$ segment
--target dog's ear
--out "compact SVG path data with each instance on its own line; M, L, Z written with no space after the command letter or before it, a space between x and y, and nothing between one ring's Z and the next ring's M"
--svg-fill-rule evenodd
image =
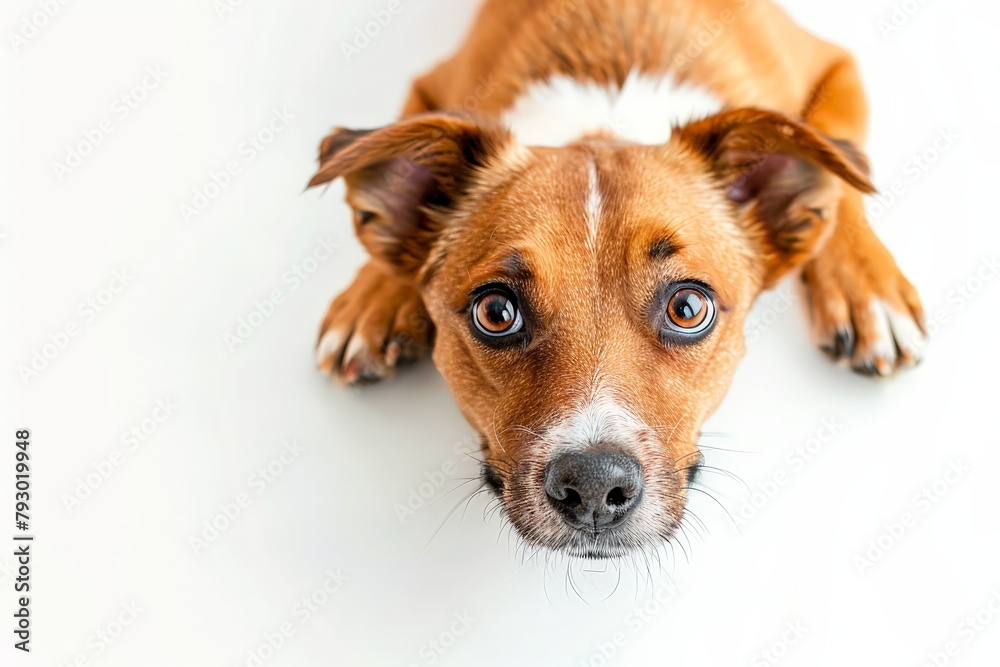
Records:
M706 159L731 201L749 214L766 252L766 282L771 283L784 273L809 257L818 247L836 216L843 182L863 193L874 193L865 156L850 142L829 138L809 126L777 113L753 109L735 109L681 127L680 138Z
M359 238L370 254L400 276L409 279L415 278L426 259L431 246L441 229L442 221L467 191L475 174L501 153L509 138L506 131L494 126L483 126L464 116L437 113L413 116L389 126L365 131L338 129L322 141L319 154L320 167L309 183L310 188L343 176L348 187L347 200L355 210L355 226Z

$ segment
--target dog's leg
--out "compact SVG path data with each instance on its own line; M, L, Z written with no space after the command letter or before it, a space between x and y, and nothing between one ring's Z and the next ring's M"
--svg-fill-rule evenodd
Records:
M886 377L899 368L919 361L922 338L922 307L916 291L897 266L892 256L875 234L865 216L862 194L845 187L837 206L837 220L826 243L803 268L802 275L813 332L821 348L835 359L846 359L857 372ZM864 143L867 119L867 104L856 66L847 56L830 69L816 87L814 97L803 115L808 123L831 137L848 140L860 147Z
M433 325L426 314L420 294L414 287L383 269L371 260L361 268L352 284L333 301L321 326L317 348L318 366L327 374L340 376L349 384L368 383L391 376L400 361L419 358L430 352L434 333Z

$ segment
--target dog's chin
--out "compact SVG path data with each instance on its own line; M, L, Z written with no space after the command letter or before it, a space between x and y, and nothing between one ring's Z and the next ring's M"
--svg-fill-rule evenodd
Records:
M523 531L514 524L521 539L540 550L573 558L589 560L626 560L639 555L653 553L662 549L673 537L676 532L674 528L658 533L647 533L636 530L637 527L628 523L596 533L567 527L562 527L547 534L529 528Z
M592 560L614 560L628 558L636 554L649 552L657 550L666 540L658 537L644 540L636 540L631 536L627 539L623 536L613 535L614 531L608 531L595 536L578 531L575 535L564 544L555 550L571 557Z
M640 548L627 549L620 545L615 545L599 547L595 545L590 547L579 547L581 546L568 547L562 550L564 554L571 557L589 560L616 560L628 557L630 555L644 550Z

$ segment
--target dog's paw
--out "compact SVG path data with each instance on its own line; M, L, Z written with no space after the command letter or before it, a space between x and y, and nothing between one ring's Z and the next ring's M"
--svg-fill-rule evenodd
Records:
M362 268L352 285L333 301L321 326L316 352L318 367L326 374L339 377L349 384L363 384L390 377L399 362L420 358L430 351L433 335L433 327L424 309L420 295L414 288L370 263Z
M814 336L821 350L836 361L846 360L855 371L870 376L890 376L900 369L920 362L925 343L922 306L917 292L897 267L894 260L878 239L869 230L870 238L862 239L834 235L820 253L803 267L802 275Z

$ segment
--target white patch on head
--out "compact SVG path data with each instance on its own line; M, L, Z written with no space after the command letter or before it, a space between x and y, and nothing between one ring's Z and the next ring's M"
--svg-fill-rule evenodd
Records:
M502 116L520 142L529 145L557 147L568 144L588 134L609 132L624 140L650 145L664 143L670 138L673 125L681 125L716 114L724 107L723 102L705 88L688 83L677 83L671 74L655 77L642 75L633 69L621 88L578 80L566 75L553 76L548 81L532 84Z
M596 243L597 231L602 209L602 199L599 187L596 165L592 160L589 165L588 176L588 191L586 205L586 218L588 226L588 245L593 249Z

